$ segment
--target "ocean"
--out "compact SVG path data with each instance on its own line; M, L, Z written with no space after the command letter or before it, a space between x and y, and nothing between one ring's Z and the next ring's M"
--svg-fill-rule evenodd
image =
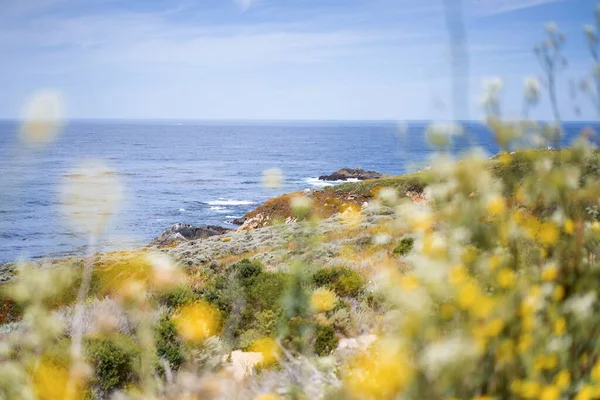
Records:
M126 186L126 196L117 216L111 220L100 240L100 250L106 251L144 246L174 223L206 224L234 227L230 222L269 198L279 194L325 185L317 177L345 167L357 167L389 174L399 174L426 166L434 151L424 138L425 123L400 124L393 122L251 122L131 121L74 121L67 124L55 142L41 150L29 149L18 141L19 124L15 121L0 121L0 263L21 259L32 259L84 253L87 239L72 231L59 211L59 185L77 162L89 158L102 160L119 173ZM499 151L489 131L482 124L468 123L464 134L455 138L451 151L456 154L478 145L491 155ZM285 183L275 191L262 186L261 173L269 168L280 168L284 173ZM586 124L573 123L566 126L563 144L569 143Z

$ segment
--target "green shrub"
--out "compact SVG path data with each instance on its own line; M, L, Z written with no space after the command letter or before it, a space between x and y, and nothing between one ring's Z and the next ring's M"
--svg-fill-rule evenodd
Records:
M265 310L278 310L281 306L281 299L284 292L289 281L289 275L281 272L264 272L252 278L246 289L247 303L249 308L254 312Z
M169 315L164 315L159 321L156 326L155 333L155 342L157 354L160 358L166 360L169 364L171 368L176 370L185 361L185 348L180 338L177 333L175 325Z
M238 274L238 277L244 281L256 276L263 272L263 265L257 260L252 261L248 259L244 259L232 265L230 268Z
M198 299L198 297L188 286L184 285L180 285L164 293L159 294L157 299L160 304L170 308L176 308L194 301Z
M133 366L139 356L139 349L130 337L120 334L116 334L101 338L88 340L86 344L86 355L88 360L93 367L95 372L93 383L103 392L109 392L115 389L121 388L126 384L136 380L136 378Z
M404 256L408 254L412 249L414 245L414 239L411 237L406 237L401 240L399 244L394 248L393 253L399 255Z
M228 286L228 277L225 275L214 275L205 285L200 292L200 297L215 306L224 313L225 316L231 312L232 300Z
M320 356L324 356L329 354L337 347L339 340L333 327L329 325L317 324L315 330L315 342L314 349L316 354Z
M360 275L355 271L346 267L327 267L316 272L313 277L313 282L320 287L324 286L332 290L341 297L350 296L355 297L359 295L364 283Z

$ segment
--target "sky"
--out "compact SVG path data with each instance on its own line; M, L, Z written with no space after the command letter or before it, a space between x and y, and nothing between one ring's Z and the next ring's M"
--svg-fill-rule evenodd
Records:
M554 21L567 38L563 52L569 63L558 75L559 104L564 120L598 120L598 115L587 95L573 89L574 83L591 76L593 64L583 27L594 22L595 0L464 0L458 9L456 0L0 0L0 118L18 118L27 99L38 91L50 89L61 93L68 118L155 119L361 120L436 120L481 118L482 81L490 77L503 78L502 111L506 117L520 117L523 107L523 80L530 76L542 76L542 70L531 48L544 40L546 23ZM464 56L457 58L458 72L453 74L450 32L458 34L456 16L462 16L466 33ZM544 91L540 103L530 113L534 119L551 119L548 97ZM452 30L448 30L446 3L453 5L450 10ZM453 78L458 82L453 92Z

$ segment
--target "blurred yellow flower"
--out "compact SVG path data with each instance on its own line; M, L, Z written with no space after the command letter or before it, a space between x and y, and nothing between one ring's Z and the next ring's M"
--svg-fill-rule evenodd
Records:
M532 399L537 398L540 393L541 387L540 383L536 381L524 381L523 383L522 381L520 388L520 392L521 396L528 399Z
M250 345L249 350L251 352L261 353L263 357L261 364L267 366L276 363L280 352L280 348L276 341L271 338L262 338L256 340Z
M466 267L462 265L457 265L451 268L449 275L449 281L451 285L457 286L461 284L468 278L469 274L469 273Z
M559 285L555 287L552 294L552 298L554 301L558 301L562 300L565 294L565 290L563 286L561 285Z
M539 398L539 400L559 400L560 396L560 390L558 387L549 385L550 386L545 386L541 391Z
M593 381L597 382L595 383L600 383L600 361L597 361L593 368L592 367L591 375L590 375Z
M593 388L589 385L583 385L577 394L574 398L574 400L591 400L595 397L593 397L594 393Z
M569 387L570 383L571 383L570 372L566 370L562 370L557 374L555 375L554 380L554 385L561 389L565 389Z
M551 246L557 243L558 239L559 239L560 233L557 227L554 223L550 222L545 222L541 224L538 233L538 237L541 243L545 245Z
M65 368L52 363L43 361L40 365L35 368L32 377L33 387L35 392L40 400L54 400L58 399L65 400L73 400L80 399L82 394L80 389L81 383L72 385L74 386L69 394L69 371Z
M504 288L508 288L512 287L515 283L516 279L514 271L508 268L502 268L502 269L498 271L497 277L497 282L500 287Z
M486 206L487 213L493 216L499 215L505 211L506 207L506 202L504 198L500 195L495 195L488 199Z
M574 232L575 226L575 225L573 221L574 220L569 219L565 220L563 228L565 233L570 235L571 234Z
M335 305L337 301L337 297L335 293L327 289L323 288L319 288L312 293L310 301L312 309L318 312L323 312L331 310Z
M504 328L504 322L500 319L498 318L491 321L487 324L486 331L487 335L491 337L495 337L499 335L502 331Z
M267 394L262 394L255 397L254 396L254 400L281 400L281 398L279 395L272 393L265 393Z
M412 380L414 372L407 360L408 356L394 350L394 343L389 346L379 344L353 358L344 372L344 387L349 398L364 400L385 400L395 398Z
M552 264L545 266L542 271L542 279L545 281L554 281L558 276L558 269L556 265L557 264Z
M559 317L554 321L553 328L555 334L560 336L565 334L567 331L567 325L566 321L564 317Z
M184 340L192 342L202 341L219 333L221 321L221 316L219 310L207 303L201 302L197 302L182 307L173 318L177 330L179 334Z
M472 307L480 298L480 291L478 286L473 282L468 282L461 285L458 290L458 297L457 299L459 307L463 309L468 309Z
M418 288L419 286L419 282L418 278L413 275L405 275L400 278L399 283L403 290L409 292Z

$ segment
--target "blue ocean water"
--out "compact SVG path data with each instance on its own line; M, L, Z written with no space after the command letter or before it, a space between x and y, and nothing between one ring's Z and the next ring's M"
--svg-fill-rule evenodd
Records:
M75 121L68 123L56 141L43 150L32 150L18 141L18 122L0 120L0 262L83 252L86 239L72 232L60 213L58 192L60 182L79 160L90 158L103 160L121 175L126 187L126 199L116 218L112 219L101 241L101 250L132 248L145 245L173 223L210 224L233 227L230 222L269 198L279 194L322 185L316 177L344 167L359 167L384 173L396 174L427 165L433 151L424 138L424 123L410 123L402 134L395 122L228 122L153 121L141 122L119 121ZM451 151L458 153L472 146L480 146L493 155L498 149L484 125L469 122L465 134L456 138ZM265 189L260 181L263 170L279 167L285 175L285 184L275 192ZM581 130L585 124L568 124L563 142L568 144Z

